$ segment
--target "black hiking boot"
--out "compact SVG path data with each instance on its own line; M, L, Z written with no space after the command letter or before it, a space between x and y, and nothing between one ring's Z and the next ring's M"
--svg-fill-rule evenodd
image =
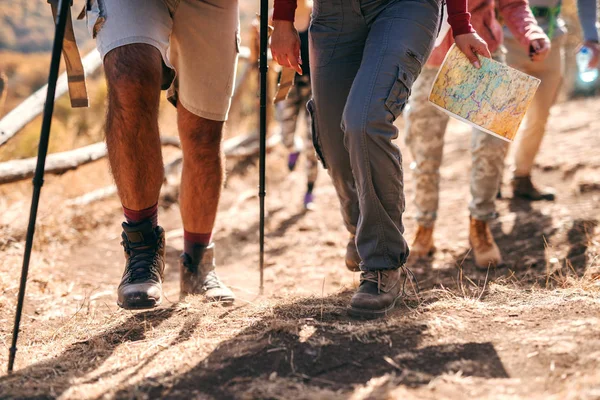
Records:
M403 286L400 282L404 267L394 270L362 271L360 279L360 284L356 292L352 298L348 312L350 316L358 318L372 319L385 316L388 312L394 308L397 299L403 295Z
M162 283L165 265L165 231L160 227L152 228L152 222L148 221L135 225L123 223L122 244L124 248L126 260L125 270L120 284L118 288L118 305L123 308L136 310L153 308L161 304L162 294Z
M539 200L554 201L555 199L555 193L551 190L547 190L543 192L538 190L533 184L531 180L531 176L526 176L522 177L513 177L511 182L513 190L513 197L517 197L523 199L531 201L541 201Z
M360 272L360 267L361 259L359 254L357 248L355 241L355 235L350 235L349 242L348 240L346 251L345 260L345 264L348 270L355 272Z
M207 246L196 246L192 255L185 253L182 254L180 260L180 297L183 298L190 294L198 294L203 295L206 300L210 302L219 302L227 304L233 303L235 299L233 292L223 283L219 279L215 271L216 265L215 266L214 242Z

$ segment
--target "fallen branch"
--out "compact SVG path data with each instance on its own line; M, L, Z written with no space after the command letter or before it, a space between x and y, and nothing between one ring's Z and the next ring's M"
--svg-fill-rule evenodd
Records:
M57 153L51 154L47 157L45 169L45 173L60 175L68 171L100 159L107 155L106 144L103 142L86 146L78 149ZM0 184L10 183L30 178L34 175L37 159L37 157L27 159L7 161L0 164ZM179 139L172 137L161 137L161 144L180 147Z
M43 109L47 91L47 85L44 85L15 108L0 120L0 147L7 142L14 136L26 125L39 115ZM86 55L82 60L83 65L86 76L97 70L102 64L100 54L95 50ZM68 91L67 74L62 72L57 81L55 100L60 97Z
M66 206L81 206L89 204L112 196L117 193L117 189L115 185L111 185L104 187L85 194L70 200L66 201Z

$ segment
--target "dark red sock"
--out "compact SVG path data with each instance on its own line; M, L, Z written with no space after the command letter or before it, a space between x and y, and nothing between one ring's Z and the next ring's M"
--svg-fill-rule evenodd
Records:
M157 226L158 204L156 204L148 208L141 210L132 210L127 208L123 206L124 214L128 224L138 224L149 220L152 222L152 226L155 227Z
M193 255L194 253L193 249L198 246L202 246L204 247L209 245L211 241L212 232L206 233L194 233L184 230L184 252L189 255Z

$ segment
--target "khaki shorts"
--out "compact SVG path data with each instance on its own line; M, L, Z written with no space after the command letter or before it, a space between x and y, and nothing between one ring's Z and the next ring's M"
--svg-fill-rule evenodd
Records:
M219 121L226 121L233 91L237 59L239 48L239 14L238 0L96 0L87 15L88 28L97 41L97 47L102 57L115 48L129 44L142 43L151 45L160 50L166 71L163 88L168 88L168 98L174 105L179 101L187 110L203 118Z

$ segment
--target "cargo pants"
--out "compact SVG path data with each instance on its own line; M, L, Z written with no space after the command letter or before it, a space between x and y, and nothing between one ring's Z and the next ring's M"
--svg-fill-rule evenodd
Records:
M414 202L416 210L416 221L420 226L432 227L437 217L439 201L440 168L442 160L445 134L449 116L429 103L428 99L431 88L439 68L427 67L415 83L408 107L405 112L406 124L405 141L411 152L414 162L412 168L415 188L414 195ZM472 161L470 183L471 200L469 204L470 215L475 219L487 221L496 217L495 199L501 182L504 165L504 159L510 143L474 128L471 137L471 157ZM505 63L504 49L502 48L493 55L494 60Z
M405 206L403 187L402 157L399 149L393 142L399 133L393 122L401 114L410 94L411 88L432 48L440 25L441 13L439 0L315 0L310 29L310 52L313 98L307 105L313 117L313 141L318 154L332 179L340 201L343 220L349 232L355 234L362 271L396 269L404 264L409 254L408 246L403 236L404 231L402 216Z

